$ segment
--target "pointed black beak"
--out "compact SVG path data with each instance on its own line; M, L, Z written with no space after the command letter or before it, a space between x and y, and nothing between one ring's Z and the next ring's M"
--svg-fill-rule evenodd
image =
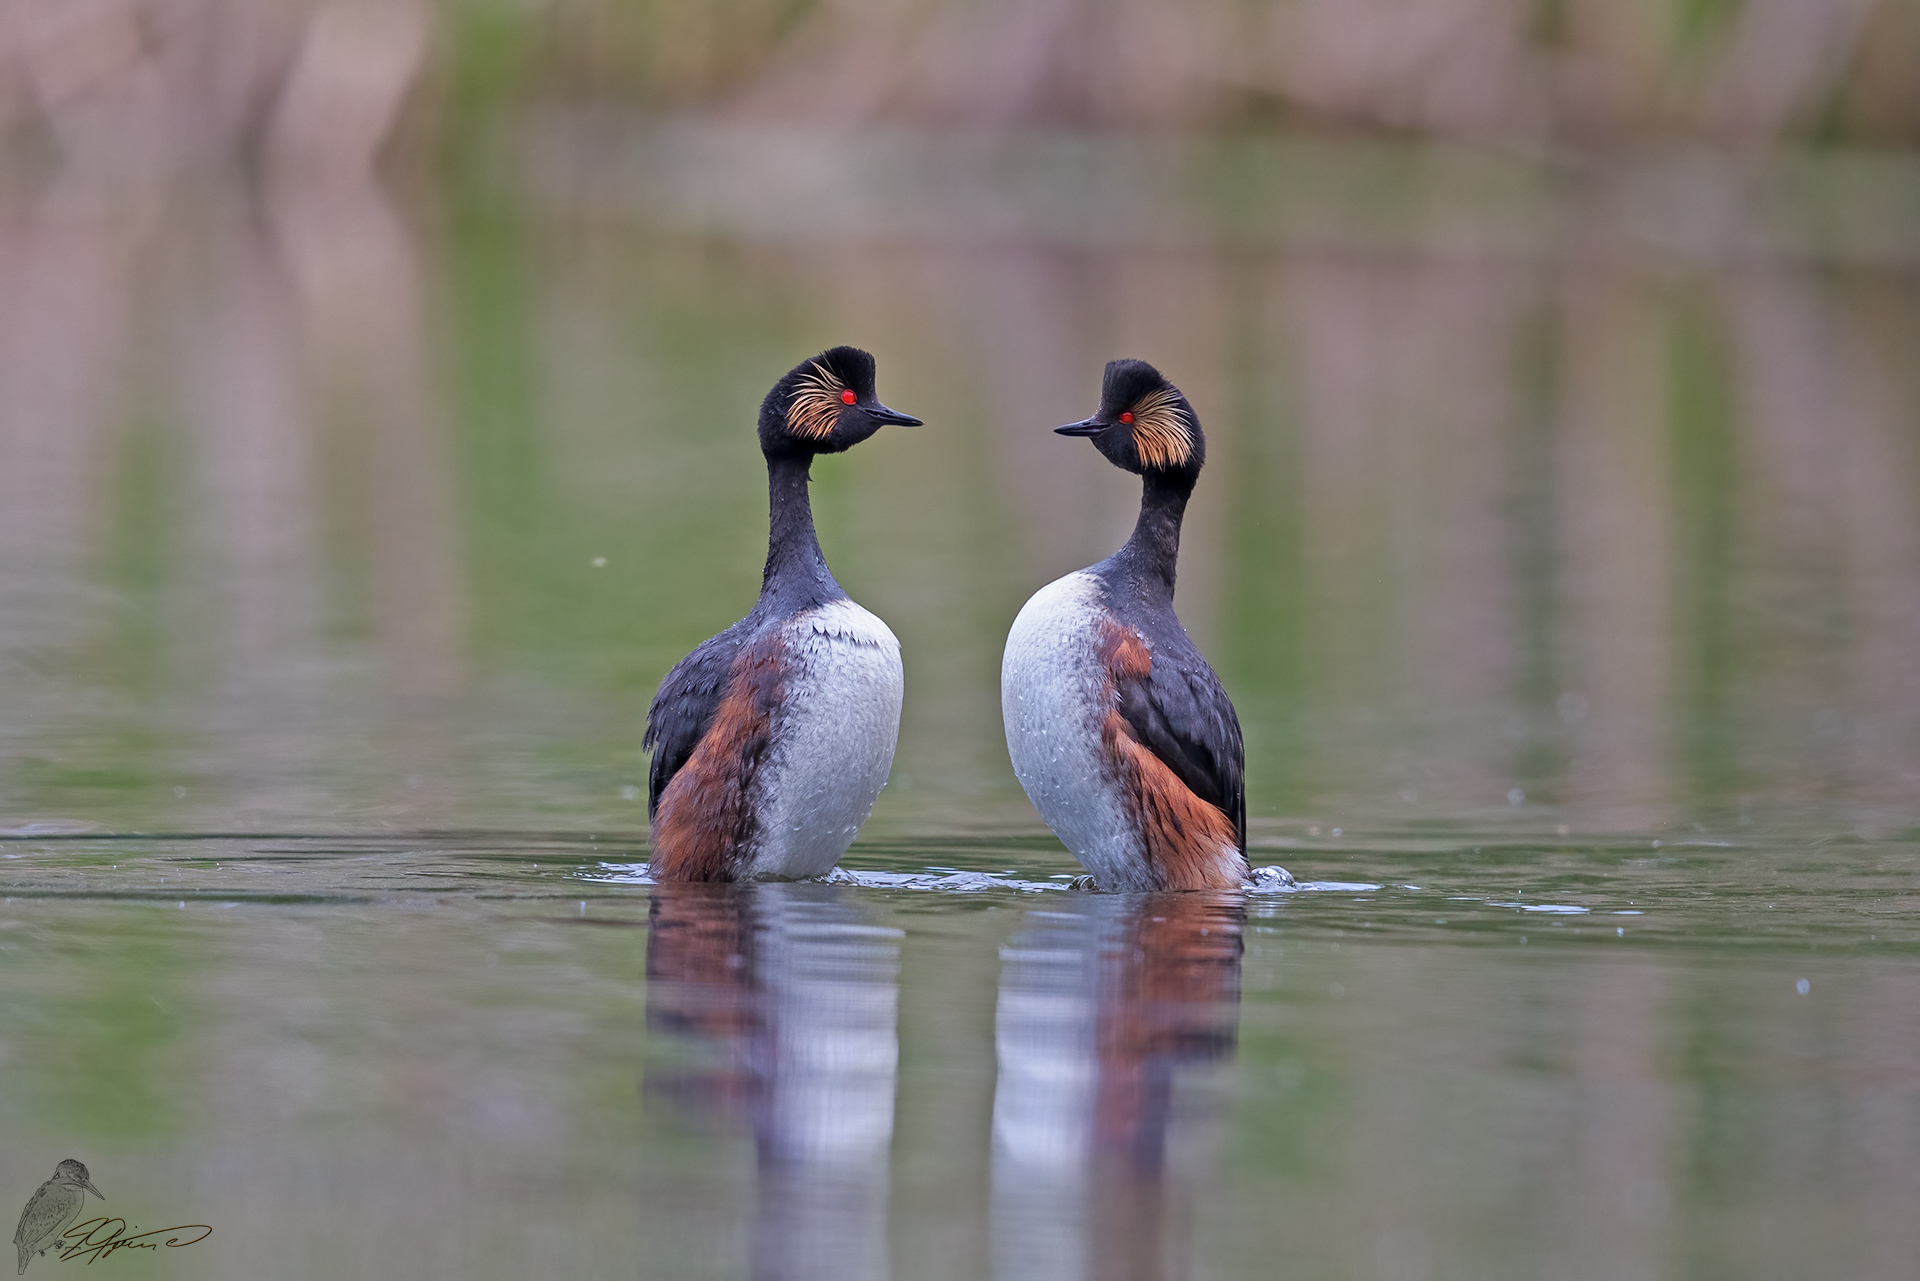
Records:
M883 424L906 426L917 426L924 425L921 419L892 410L876 401L865 409L868 415L876 421Z
M1055 428L1057 434L1075 437L1090 437L1099 435L1107 428L1108 424L1101 422L1095 416L1084 420Z

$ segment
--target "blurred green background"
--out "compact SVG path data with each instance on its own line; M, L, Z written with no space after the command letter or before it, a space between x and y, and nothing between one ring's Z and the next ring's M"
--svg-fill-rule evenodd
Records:
M765 492L750 425L763 389L802 355L843 340L877 351L884 396L930 421L818 468L821 535L841 580L903 638L910 682L901 750L875 833L1033 830L1003 756L995 693L999 641L1028 591L1116 546L1134 502L1128 479L1045 429L1088 412L1106 358L1151 358L1188 390L1214 442L1184 547L1179 607L1242 710L1257 824L1484 818L1513 809L1585 829L1633 830L1772 807L1898 825L1920 774L1920 374L1919 10L1908 0L1615 3L664 3L347 0L247 5L96 0L20 8L0 38L0 802L17 823L181 830L642 827L639 730L651 690L675 658L747 609L761 564Z

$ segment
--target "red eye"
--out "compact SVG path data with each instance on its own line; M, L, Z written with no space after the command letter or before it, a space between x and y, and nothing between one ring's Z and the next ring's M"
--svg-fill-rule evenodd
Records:
M856 393L851 390L844 390L840 395L840 399L844 404L851 405L857 402L857 398Z
M1122 413L1119 417L1119 421L1124 424L1131 424L1134 420L1134 415L1129 411Z

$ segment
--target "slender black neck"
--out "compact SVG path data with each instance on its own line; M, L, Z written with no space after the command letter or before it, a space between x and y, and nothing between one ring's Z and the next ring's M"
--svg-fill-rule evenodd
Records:
M1144 477L1140 512L1132 535L1110 562L1138 598L1156 598L1170 602L1174 592L1182 519L1196 479L1192 474L1147 473Z
M844 596L828 569L818 543L810 505L809 486L810 456L782 456L768 458L770 509L769 551L763 576L762 599L775 598L777 603L794 608Z

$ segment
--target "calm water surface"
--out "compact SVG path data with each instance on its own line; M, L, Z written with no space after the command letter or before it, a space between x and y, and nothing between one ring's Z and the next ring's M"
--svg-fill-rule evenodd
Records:
M838 882L732 888L647 886L634 836L433 834L409 838L9 836L0 846L0 1042L5 1048L6 1175L25 1192L52 1172L43 1155L83 1155L114 1212L149 1227L208 1222L216 1234L173 1258L106 1261L147 1275L721 1276L1903 1277L1920 1249L1909 1206L1920 1191L1920 838L1760 838L1728 830L1667 839L1565 840L1432 829L1269 841L1303 881L1296 893L1139 896L1070 891L1068 858L1041 838L861 844Z
M209 180L144 202L0 192L0 1196L19 1204L68 1156L141 1228L210 1223L203 1244L99 1260L101 1270L186 1277L686 1277L1911 1278L1920 1249L1920 513L1920 294L1909 256L1658 252L1586 226L1578 191L1514 247L1476 215L1471 236L1267 234L1256 201L1227 234L1075 214L1098 183L1025 165L984 224L867 201L826 149L797 223L745 169L703 194L696 173L625 175L651 206L459 177L400 202L370 181L308 191ZM647 885L640 723L667 666L750 605L764 551L764 480L749 424L768 383L805 353L845 340L874 348L886 401L929 421L817 466L816 512L835 573L902 637L909 683L899 757L871 824L834 882L718 890ZM1211 444L1186 536L1178 605L1244 719L1255 861L1289 866L1299 891L1167 898L1082 893L1008 770L996 700L1000 642L1030 591L1113 550L1130 524L1136 486L1051 427L1089 413L1104 360L1152 358L1193 397ZM1418 222L1422 188L1393 180L1405 222Z

